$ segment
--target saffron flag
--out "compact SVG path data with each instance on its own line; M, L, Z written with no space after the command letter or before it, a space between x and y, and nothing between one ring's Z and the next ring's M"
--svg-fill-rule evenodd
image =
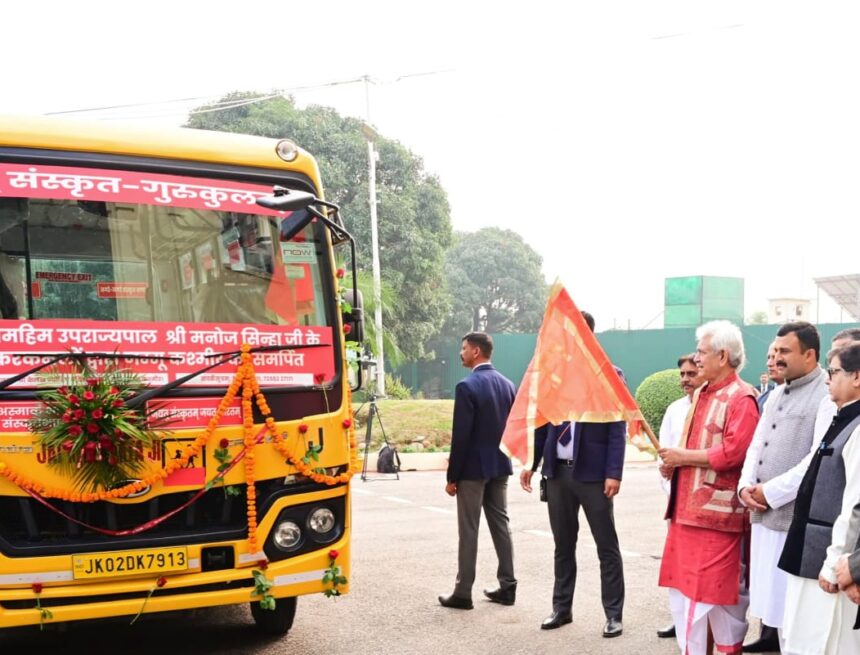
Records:
M525 465L533 461L533 434L535 429L547 423L559 424L565 421L604 422L624 421L637 422L644 419L634 399L571 298L560 282L556 281L552 288L532 359L520 385L502 439L502 445L509 455Z

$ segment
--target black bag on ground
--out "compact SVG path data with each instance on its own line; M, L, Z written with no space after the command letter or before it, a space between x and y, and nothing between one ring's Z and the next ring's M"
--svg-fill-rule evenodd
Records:
M398 473L400 469L400 459L396 449L385 443L379 451L377 458L377 472L382 473Z

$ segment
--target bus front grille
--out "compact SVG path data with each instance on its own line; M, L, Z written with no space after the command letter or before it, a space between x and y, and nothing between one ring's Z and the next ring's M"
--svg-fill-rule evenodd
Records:
M0 552L9 557L24 557L177 545L223 541L243 538L247 531L245 485L237 485L240 495L227 495L222 487L214 487L184 509L144 531L133 535L119 536L99 532L79 524L85 524L115 533L130 530L156 520L187 503L196 492L165 494L144 502L133 504L115 504L110 502L82 503L48 500L56 509L74 520L65 517L32 498L0 497ZM278 479L256 483L258 520L262 519L269 507L279 496L316 490L320 486L310 482L287 487Z

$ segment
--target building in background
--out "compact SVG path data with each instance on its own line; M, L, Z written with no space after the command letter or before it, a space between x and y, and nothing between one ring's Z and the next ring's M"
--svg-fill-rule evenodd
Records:
M781 297L768 299L768 324L781 324L793 321L808 321L812 322L815 320L811 313L811 303L810 299Z

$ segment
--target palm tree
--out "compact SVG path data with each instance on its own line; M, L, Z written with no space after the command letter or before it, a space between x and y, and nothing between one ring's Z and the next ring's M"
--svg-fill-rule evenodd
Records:
M376 309L373 288L373 281L371 273L364 271L359 271L357 281L358 290L362 297L363 303L365 338L361 345L376 356L376 327L374 319ZM399 366L402 362L404 357L392 333L383 327L383 346L386 362L393 367ZM384 327L387 318L391 317L393 305L396 301L395 293L384 280L381 284L382 322ZM351 288L352 284L349 274L343 281L343 288Z

